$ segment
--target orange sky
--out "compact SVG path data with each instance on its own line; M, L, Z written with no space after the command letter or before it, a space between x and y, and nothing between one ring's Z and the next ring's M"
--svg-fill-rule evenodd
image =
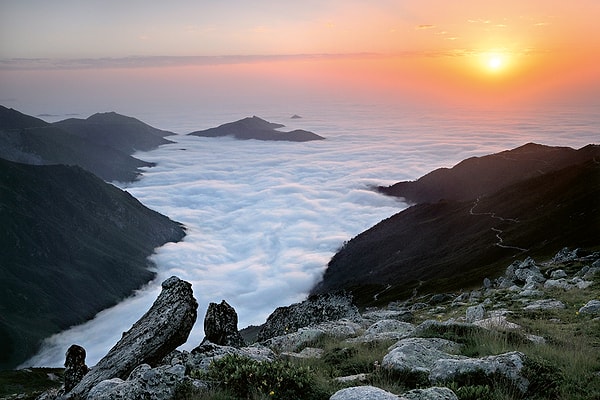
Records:
M449 102L490 105L521 102L600 102L600 68L596 65L600 55L599 0L545 1L505 0L501 2L465 0L378 1L336 0L293 2L258 0L248 3L189 1L156 2L99 0L42 2L30 0L8 0L0 3L0 85L22 77L23 71L84 70L89 77L106 75L107 69L122 77L135 69L134 80L153 74L152 80L197 84L212 74L222 77L224 84L254 80L257 88L285 83L290 90L314 90L341 96L346 94L394 97L430 102ZM220 56L236 56L224 60Z

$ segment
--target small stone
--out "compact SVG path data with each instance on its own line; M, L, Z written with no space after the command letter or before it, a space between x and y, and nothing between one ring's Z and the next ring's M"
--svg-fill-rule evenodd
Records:
M600 300L591 300L578 310L579 313L596 315L600 314Z

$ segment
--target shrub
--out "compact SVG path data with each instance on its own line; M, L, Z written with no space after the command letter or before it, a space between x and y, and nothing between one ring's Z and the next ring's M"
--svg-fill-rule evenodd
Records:
M289 362L276 361L272 362L262 362L236 355L229 355L212 362L208 370L202 378L209 381L230 392L239 398L250 398L258 396L275 399L307 399L328 398L319 392L314 374L310 368L297 366Z

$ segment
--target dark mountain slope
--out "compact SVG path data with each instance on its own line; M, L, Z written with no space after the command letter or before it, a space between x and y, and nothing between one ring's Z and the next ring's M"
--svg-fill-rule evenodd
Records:
M278 128L284 127L284 125L266 121L256 116L248 117L238 121L224 124L214 128L210 128L206 130L192 132L188 135L207 137L214 137L231 136L237 139L246 140L252 139L270 141L287 141L302 142L316 140L323 140L324 138L311 132L303 130L296 130L288 132L277 131Z
M589 145L577 150L566 147L553 147L529 143L515 149L481 157L473 157L462 161L450 169L442 168L433 171L414 181L400 182L388 187L377 187L379 191L385 194L404 198L410 203L436 202L442 199L462 201L493 193L506 186L517 182L580 163L594 157L600 157L600 146L594 145Z
M2 248L0 257L0 368L14 367L33 354L41 339L75 324L86 321L99 311L113 305L153 278L147 258L155 248L167 242L180 240L185 234L180 225L145 207L129 194L78 167L24 165L0 159L0 241Z
M413 290L439 292L462 289L481 284L482 279L500 274L506 266L516 258L523 259L527 256L550 257L564 246L600 248L600 162L590 160L582 163L511 185L492 195L477 200L463 201L442 201L432 204L420 204L409 208L383 221L349 241L330 261L322 282L313 290L314 294L346 289L353 292L359 303L365 305L409 296Z
M157 129L134 118L121 115L113 112L95 114L86 119L78 119L74 118L68 119L52 124L74 135L102 146L107 146L115 149L127 154L131 154L136 151L146 151L151 150L163 144L174 143L164 138L175 134L171 132Z
M54 125L11 109L0 106L0 157L13 161L37 165L60 164L80 166L107 181L120 181L125 182L134 180L140 175L140 168L154 165L130 156L134 149L147 150L162 144L166 140L156 135L161 132L142 123L131 122L128 117L109 114L110 123L103 120L102 116L92 119L93 123L65 122L64 125L73 132L66 131L60 124ZM140 123L146 127L139 128ZM148 131L142 135L144 128Z

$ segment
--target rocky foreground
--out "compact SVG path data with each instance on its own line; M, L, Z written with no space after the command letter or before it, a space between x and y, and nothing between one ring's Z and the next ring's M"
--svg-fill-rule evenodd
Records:
M572 318L584 319L584 325L595 331L600 323L600 252L562 249L551 261L539 263L530 258L512 263L500 278L484 280L482 288L466 292L429 295L389 304L386 308L358 310L347 296L331 294L311 298L301 303L277 309L260 329L256 343L247 346L237 329L237 313L225 301L209 306L204 322L206 339L191 352L175 350L188 336L196 317L196 303L189 284L173 276L163 283L163 291L152 307L123 337L115 347L72 388L53 389L42 394L39 399L152 399L195 398L215 387L226 388L226 383L206 379L218 361L233 357L241 365L241 360L256 360L259 365L271 365L284 360L307 360L332 357L331 348L327 353L320 345L336 340L335 356L342 359L344 353L361 346L371 350L382 343L391 343L380 359L376 359L367 372L346 376L324 377L332 382L330 392L318 396L297 394L295 398L328 398L334 400L367 399L438 399L483 398L487 389L502 387L511 393L512 398L557 398L559 370L520 350L527 347L543 354L543 348L555 345L556 337L545 337L540 323L568 329ZM470 338L493 338L501 338L503 351L485 355L465 354ZM382 371L404 389L393 391L375 386ZM593 393L598 384L573 389L574 398L597 398L600 392ZM70 364L64 372L65 381L87 368L81 361L78 365ZM256 389L257 398L282 398L274 388ZM587 356L599 366L597 341ZM584 372L596 380L600 378L598 370ZM566 332L567 343L581 333ZM577 389L584 391L584 397L574 397ZM233 386L234 372L226 382ZM465 397L466 386L471 392L470 397ZM483 394L477 398L477 389Z

